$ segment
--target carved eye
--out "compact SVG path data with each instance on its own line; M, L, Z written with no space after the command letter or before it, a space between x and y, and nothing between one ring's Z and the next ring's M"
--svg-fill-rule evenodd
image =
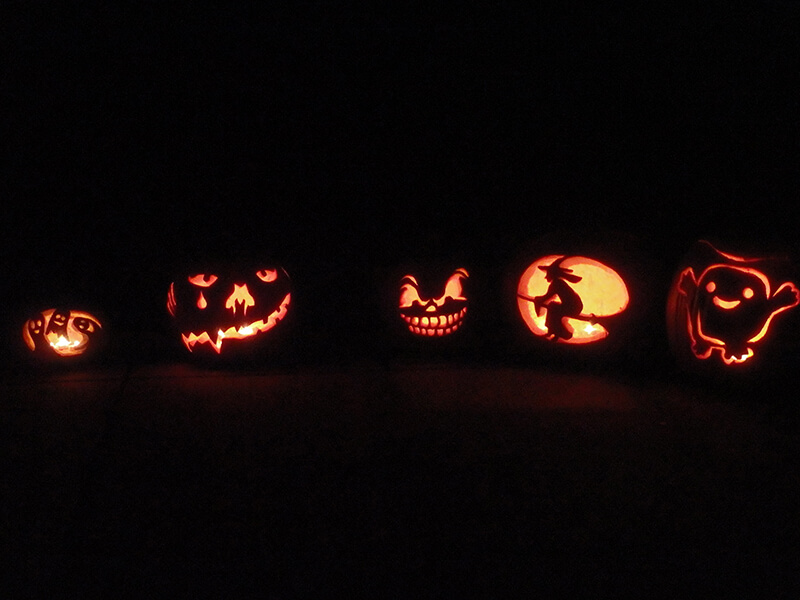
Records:
M716 286L715 282L711 281L707 283L706 288L706 289L708 293L712 293L716 290Z
M401 288L401 292L399 304L400 307L409 307L415 301L421 304L423 303L419 295L418 286L418 281L412 276L408 275L403 278Z
M744 289L742 293L743 297L747 299L751 299L754 295L754 292L752 288L748 287L744 288Z
M188 281L192 284L196 286L205 288L211 286L217 281L218 277L215 275L198 274L193 276L188 277Z
M278 274L276 269L266 269L262 270L258 270L256 273L257 277L263 282L268 283L275 281L277 278Z
M92 333L96 330L95 324L91 320L81 317L75 317L74 322L75 328L81 332Z
M448 280L446 284L444 296L442 298L443 300L448 298L459 299L464 299L462 285L462 279L468 277L468 272L464 269L458 269Z

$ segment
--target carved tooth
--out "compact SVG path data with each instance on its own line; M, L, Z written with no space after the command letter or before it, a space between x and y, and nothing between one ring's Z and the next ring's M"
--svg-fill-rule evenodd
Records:
M429 324L429 319L427 316L423 316L421 319L421 324L423 327L427 327Z
M417 325L419 325L419 317L416 317L416 316L411 319L411 323L416 326Z

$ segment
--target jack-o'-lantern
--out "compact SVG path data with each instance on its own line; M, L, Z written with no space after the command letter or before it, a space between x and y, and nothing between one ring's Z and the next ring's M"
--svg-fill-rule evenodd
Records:
M448 336L459 330L467 313L468 307L468 300L463 286L469 275L465 268L457 268L448 278L442 290L430 295L426 294L416 276L409 274L402 277L400 284L399 313L409 332L417 336L430 337L439 337Z
M89 312L63 308L52 308L40 312L27 320L23 328L23 338L28 348L38 356L54 358L71 358L80 356L89 352L99 344L98 339L101 334L102 326L99 318Z
M781 326L786 312L794 310L800 303L800 291L791 278L788 259L747 257L720 251L708 241L700 241L680 267L673 283L667 309L669 335L673 349L685 362L687 354L698 363L735 368L758 363L758 356L770 346L770 339Z
M629 303L628 289L623 279L615 270L599 261L582 256L550 255L534 261L520 277L517 292L518 307L523 320L533 334L556 343L573 344L589 344L605 338L610 334L607 319L625 311Z
M184 346L189 352L216 355L236 353L234 349L258 345L286 318L291 306L291 287L288 275L282 267L258 266L244 269L216 268L192 272L177 278L170 284L167 296L167 309L173 320Z
M528 361L534 353L537 359L566 367L575 366L605 368L615 365L621 369L635 369L652 358L664 336L659 324L663 303L653 301L654 297L662 296L657 289L657 268L650 248L637 236L624 232L608 230L558 230L543 235L526 245L507 274L505 292L507 314L513 321L514 336L507 350Z

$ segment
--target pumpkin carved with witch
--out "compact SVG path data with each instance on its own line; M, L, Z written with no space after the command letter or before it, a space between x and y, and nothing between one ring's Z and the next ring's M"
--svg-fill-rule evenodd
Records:
M651 359L663 334L657 323L658 315L663 309L662 301L654 302L657 288L657 270L649 248L640 237L623 231L590 229L556 230L546 233L526 244L507 273L505 290L508 314L513 320L514 341L510 351L561 365L592 365L605 368L612 365L623 369L636 368Z
M259 344L271 335L273 330L286 318L291 306L291 287L289 277L284 268L268 266L241 269L219 268L189 273L177 278L170 284L167 296L167 308L179 333L182 343L189 352L221 355Z
M608 319L625 311L629 302L628 288L622 278L615 270L599 261L582 256L562 255L549 255L536 260L527 268L519 279L517 297L519 311L525 323L534 335L556 343L571 344L589 344L606 338L609 334Z

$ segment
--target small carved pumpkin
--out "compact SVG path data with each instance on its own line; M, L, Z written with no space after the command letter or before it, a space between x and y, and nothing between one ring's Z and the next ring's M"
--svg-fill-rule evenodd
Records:
M36 355L67 358L81 356L98 344L97 340L101 333L102 327L100 319L88 312L62 308L51 308L41 312L26 321L23 330L23 338L28 348Z
M252 344L263 339L286 317L291 305L290 281L287 273L280 267L257 267L252 269L234 270L222 268L193 272L175 279L170 285L167 296L167 308L178 330L182 342L189 352L206 351L219 355L233 347Z
M637 369L653 357L664 334L658 326L658 315L663 309L663 294L657 291L657 265L648 246L638 236L622 231L590 229L558 230L544 234L526 245L507 274L505 293L507 313L513 320L514 339L509 350L527 359L534 353L537 359L565 366L578 365L607 368L613 364L622 369Z
M464 283L470 276L465 268L458 268L448 278L438 296L427 296L421 289L421 284L414 275L409 274L402 277L400 284L399 314L410 332L418 336L431 337L439 337L448 336L457 331L462 325L468 309L468 299L465 294Z
M560 255L549 255L534 261L520 277L517 292L518 307L523 320L533 334L557 343L574 344L589 344L605 338L609 335L608 318L626 311L629 301L628 289L623 279L615 270L599 261L582 256Z
M780 328L783 314L800 305L800 292L796 284L786 278L785 267L789 260L776 258L750 258L720 251L707 241L700 241L684 262L674 280L668 304L668 319L670 339L674 351L682 355L690 351L695 361L733 367L752 363L762 349L769 346L769 340L776 328Z

